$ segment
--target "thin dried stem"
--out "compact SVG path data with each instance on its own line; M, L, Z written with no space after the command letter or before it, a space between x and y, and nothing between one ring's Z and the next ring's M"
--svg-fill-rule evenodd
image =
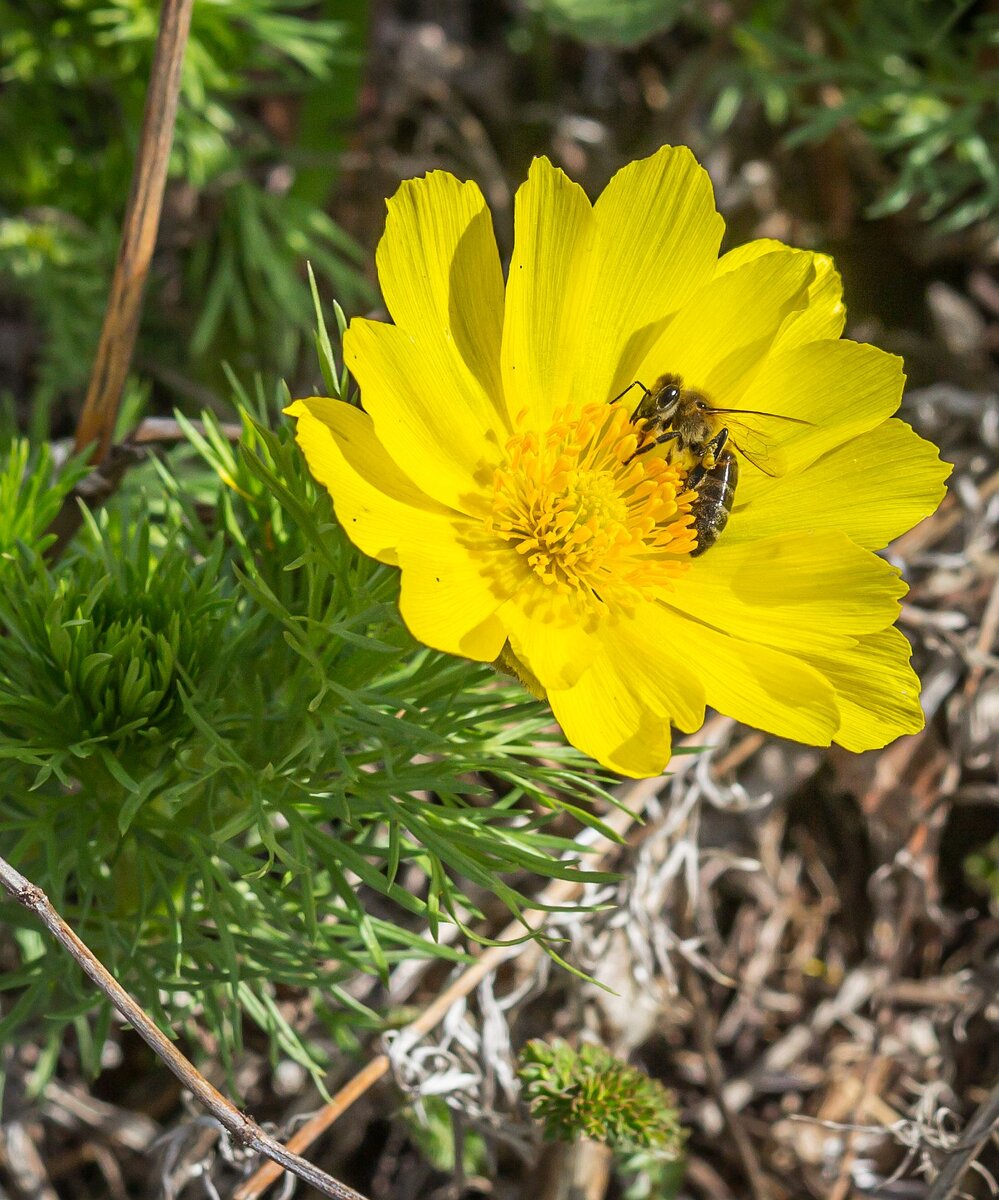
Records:
M135 345L145 285L157 237L174 130L183 62L190 26L193 0L163 0L139 143L109 297L85 401L74 436L77 453L89 449L98 468L109 467L96 490L100 502L115 491L126 469L113 459L111 441ZM78 495L69 495L49 530L57 536L47 555L55 560L81 526Z
M273 1139L253 1120L241 1112L211 1084L160 1030L137 1001L114 977L56 911L44 893L0 857L0 883L12 898L37 916L101 991L180 1081L228 1132L239 1145L268 1157L334 1200L365 1200L362 1196Z
M400 1037L428 1034L440 1022L455 1003L472 992L482 980L507 959L534 945L532 941L520 941L515 945L496 945L485 950L475 963L454 980L410 1025L400 1032ZM305 1150L361 1096L389 1072L390 1058L382 1052L375 1057L302 1126L289 1141L289 1148L299 1152ZM621 797L624 807L612 813L605 823L617 835L622 837L631 828L647 801L663 785L660 777L632 783ZM231 1200L256 1200L280 1177L280 1170L272 1163L265 1163L236 1190ZM549 884L538 899L546 905L561 905L578 896L583 885L570 880L558 879ZM523 938L525 921L537 919L542 925L547 914L542 910L527 910L520 920L510 922L496 940L500 942ZM723 722L717 718L694 737L685 738L681 746L707 745ZM592 850L605 856L620 846L612 837L599 836ZM672 766L672 777L680 775L693 767L697 757L677 757Z
M720 1111L745 1174L753 1200L773 1200L773 1192L765 1176L752 1142L738 1114L725 1098L726 1081L724 1069L715 1042L716 1024L709 999L695 968L684 959L683 966L685 982L684 989L695 1011L693 1029L704 1063L709 1085Z
M122 392L134 349L145 284L157 236L176 117L183 60L190 27L193 0L163 0L139 144L117 260L95 362L75 437L78 452L94 445L96 461L102 461L108 452Z
M989 1138L999 1129L999 1083L980 1105L969 1122L957 1144L948 1155L939 1173L928 1189L925 1200L952 1200L957 1194L963 1178L980 1154Z

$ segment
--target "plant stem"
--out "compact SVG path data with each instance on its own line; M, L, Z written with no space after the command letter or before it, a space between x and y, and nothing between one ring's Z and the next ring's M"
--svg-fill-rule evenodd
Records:
M949 1152L939 1173L926 1192L926 1200L950 1200L957 1195L963 1178L981 1152L986 1143L999 1127L999 1083L982 1103L966 1127L958 1143Z
M137 1001L115 978L61 917L41 890L0 857L0 884L12 898L37 916L100 990L179 1080L228 1132L239 1145L266 1156L334 1200L364 1200L363 1196L289 1150L267 1134L255 1121L240 1111L210 1083L162 1032Z
M75 433L75 448L79 452L89 449L96 468L92 491L98 505L116 490L128 464L114 460L111 441L135 345L145 285L157 236L179 97L181 73L194 0L163 0L140 137L118 252L101 332L85 399ZM79 494L69 494L48 530L56 537L46 553L49 560L57 560L82 524Z
M77 452L93 445L96 462L106 459L137 335L144 288L156 240L174 130L183 60L190 26L193 0L163 0L139 143L118 255L96 356L75 437Z
M534 945L532 941L521 941L526 922L536 920L540 931L547 914L544 909L530 909L521 914L521 918L510 922L496 938L499 943L483 951L479 958L448 985L400 1035L429 1034L455 1003L471 993L483 979L507 959ZM297 1150L305 1150L354 1103L390 1071L391 1064L387 1053L378 1053L289 1139L289 1145ZM660 786L662 780L652 779L633 783L622 796L623 807L609 815L605 823L617 838L623 838L638 817L648 799ZM265 1163L235 1190L232 1200L257 1200L280 1178L280 1171L271 1163ZM566 879L556 879L549 883L539 898L546 905L562 905L574 898L582 889L582 884ZM620 844L615 838L602 835L590 842L585 833L579 840L588 844L591 852L600 851L601 859L618 849ZM712 727L709 723L696 737L684 739L688 745L711 743ZM674 777L688 770L696 758L677 758L673 773ZM716 717L716 732L726 723Z

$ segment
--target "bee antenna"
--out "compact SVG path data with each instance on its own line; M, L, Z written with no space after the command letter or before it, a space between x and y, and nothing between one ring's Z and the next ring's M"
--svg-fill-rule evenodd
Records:
M651 394L649 389L639 380L635 380L630 384L621 392L610 401L612 404L623 398L630 391L637 387L642 391L644 396L647 397Z

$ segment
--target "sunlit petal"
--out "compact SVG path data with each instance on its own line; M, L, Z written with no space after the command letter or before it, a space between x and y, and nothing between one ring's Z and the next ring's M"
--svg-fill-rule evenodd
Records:
M724 628L735 636L795 652L815 647L852 645L858 635L879 631L897 619L900 598L906 590L895 567L856 545L840 530L814 533L780 533L767 539L733 542L724 537L678 584L668 603L693 617L724 611Z
M950 464L941 461L936 446L916 435L906 423L892 418L823 455L808 468L784 480L738 510L725 533L726 544L751 543L786 532L818 533L829 530L843 530L856 544L871 549L878 549L934 511L944 495Z
M342 528L362 550L401 568L401 612L414 635L436 649L498 664L548 700L568 739L607 766L631 776L655 775L669 762L672 727L696 731L707 706L771 733L811 744L866 749L921 727L922 717L906 642L894 627L905 586L894 567L873 553L934 509L948 468L895 414L904 382L900 360L871 346L840 340L845 315L840 279L828 257L763 239L717 257L722 228L707 176L687 150L666 148L618 173L595 204L548 160L537 160L517 197L515 249L504 299L489 217L478 190L437 172L404 186L393 200L378 265L394 326L355 319L345 338L345 358L359 383L365 412L336 401L304 400L291 407L310 469L331 492ZM662 389L609 403L631 384L653 387L661 374L682 378L683 390Z
M507 288L502 353L502 370L510 418L515 420L522 409L528 412L531 422L542 428L550 422L553 412L566 403L572 393L575 371L588 352L585 338L591 302L592 260L597 230L591 206L583 190L543 157L533 161L527 182L517 191L515 206L515 243Z

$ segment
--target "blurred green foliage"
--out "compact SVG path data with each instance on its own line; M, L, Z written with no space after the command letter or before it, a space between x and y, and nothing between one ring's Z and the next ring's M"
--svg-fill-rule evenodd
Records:
M456 1129L453 1111L442 1096L421 1096L418 1106L409 1106L402 1111L409 1133L425 1159L435 1170L451 1175L460 1167L464 1177L477 1175L488 1177L490 1163L483 1135L476 1129Z
M844 130L852 135L870 218L895 213L909 207L941 236L999 217L999 12L978 0L853 0L837 5L821 0L765 0L709 6L676 0L532 0L532 6L555 32L596 44L633 47L670 29L682 49L682 64L668 84L707 114L708 131L717 139L748 126L756 108L785 133L785 146L820 145Z
M743 52L750 79L773 120L789 127L788 146L821 143L838 130L850 128L863 139L883 181L867 214L876 218L911 206L943 235L999 215L999 14L991 7L961 0L853 0L843 7L816 0L762 0L735 29L735 42Z
M979 850L965 859L965 870L969 883L978 891L991 899L994 908L999 913L999 836L996 836Z
M567 34L581 41L600 43L623 47L633 46L667 29L680 17L687 6L684 0L531 0L530 7L541 14L543 18L555 31Z
M29 428L35 442L49 436L49 413L60 397L85 388L97 342L117 246L118 231L110 216L99 218L91 228L62 210L51 208L0 218L0 290L9 293L15 308L27 301L44 332L44 345L35 364Z
M221 388L220 361L286 376L294 371L310 324L311 308L302 266L308 254L322 283L351 304L370 295L358 269L359 251L322 211L336 175L341 133L355 106L367 16L364 0L197 0L185 59L167 197L136 366L178 400ZM45 338L34 372L33 433L43 434L54 403L83 389L95 350L138 140L160 5L151 0L4 0L0 4L0 81L4 97L0 112L0 279L9 304L27 300Z

